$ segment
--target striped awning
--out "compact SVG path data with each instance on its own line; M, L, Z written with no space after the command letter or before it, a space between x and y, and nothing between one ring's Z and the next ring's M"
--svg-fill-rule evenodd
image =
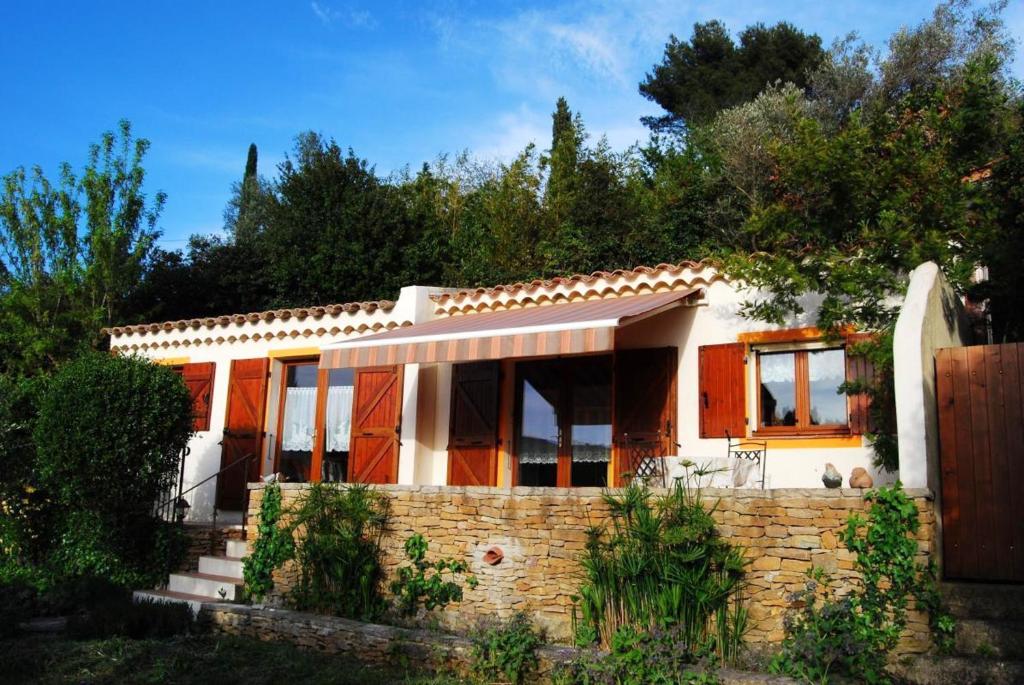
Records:
M612 351L615 329L681 305L687 300L697 298L700 288L687 290L540 306L513 310L462 315L434 320L357 339L325 345L321 352L320 368L355 368L398 364L452 362L574 354Z

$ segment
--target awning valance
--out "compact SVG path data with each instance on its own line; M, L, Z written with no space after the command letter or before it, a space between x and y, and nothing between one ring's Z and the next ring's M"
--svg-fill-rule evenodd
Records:
M695 289L541 306L513 310L462 315L425 322L353 340L330 344L322 347L320 368L355 368L398 364L450 362L576 354L613 350L615 329L682 304L701 290Z

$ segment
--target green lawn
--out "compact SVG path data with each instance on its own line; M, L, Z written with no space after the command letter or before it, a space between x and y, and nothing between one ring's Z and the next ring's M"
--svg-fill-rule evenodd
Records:
M0 640L0 680L8 685L34 683L49 685L151 684L214 685L349 685L383 685L387 683L404 683L408 685L454 685L463 681L451 677L417 674L397 663L392 670L367 667L342 657L301 651L290 645L219 636L194 636L155 640L131 640L122 638L76 641L61 638L39 637Z

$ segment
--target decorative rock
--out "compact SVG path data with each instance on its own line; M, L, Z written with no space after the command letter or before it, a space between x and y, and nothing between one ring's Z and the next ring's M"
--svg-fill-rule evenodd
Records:
M822 477L822 481L827 488L834 489L841 487L843 479L841 475L831 463L827 463L825 471Z
M873 485L873 479L864 468L858 467L853 469L851 474L849 483L851 488L871 488Z

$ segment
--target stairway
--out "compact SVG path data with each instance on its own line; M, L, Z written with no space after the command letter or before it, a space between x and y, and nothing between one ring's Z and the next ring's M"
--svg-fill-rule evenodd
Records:
M1024 682L1024 586L971 583L943 583L941 590L950 612L957 620L953 654L947 656L925 655L915 658L900 671L908 681L917 685L935 685L952 682L958 685L1012 685Z
M242 540L227 540L225 554L221 556L208 555L199 557L197 572L171 574L165 589L134 591L133 596L136 601L144 600L187 603L191 608L196 615L204 602L217 602L238 600L242 598L243 582L242 557L248 554L247 542Z

